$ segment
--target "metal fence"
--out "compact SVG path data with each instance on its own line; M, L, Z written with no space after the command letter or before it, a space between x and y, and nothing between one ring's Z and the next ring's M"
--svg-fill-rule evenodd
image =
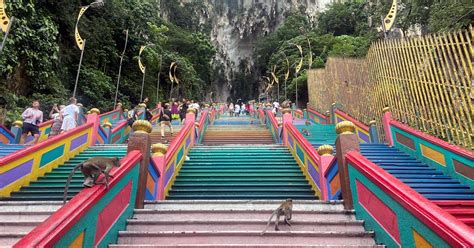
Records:
M473 149L474 131L474 97L473 58L474 54L473 39L474 31L471 26L470 29L451 33L434 34L419 38L378 41L372 45L365 59L329 58L325 69L314 70L309 73L308 80L310 104L323 113L330 109L330 105L334 102L343 110L366 124L374 119L379 122L382 115L382 109L386 106L390 106L394 118L413 127L457 145Z

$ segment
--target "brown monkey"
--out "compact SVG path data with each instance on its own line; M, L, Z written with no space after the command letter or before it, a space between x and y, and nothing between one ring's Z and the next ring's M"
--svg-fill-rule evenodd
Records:
M95 157L87 160L77 165L70 173L65 186L63 202L65 203L67 199L67 193L71 179L79 168L84 176L84 181L83 185L86 187L91 187L96 184L105 184L108 190L109 184L109 177L114 177L109 173L113 167L120 167L119 158L113 157L115 158ZM96 183L97 178L102 174L104 174L104 181Z
M279 223L280 216L284 216L284 220L287 225L291 227L290 219L291 221L292 215L292 210L293 206L292 199L288 199L280 205L272 214L269 219L266 227L262 233L260 234L262 235L264 234L270 225L272 219L276 214L275 227L275 231L279 231L278 225Z
M302 134L306 136L311 136L311 135L308 129L304 128L302 130Z

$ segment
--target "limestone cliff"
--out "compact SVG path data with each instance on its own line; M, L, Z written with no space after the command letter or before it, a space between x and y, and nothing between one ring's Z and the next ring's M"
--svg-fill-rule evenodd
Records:
M216 100L226 100L230 94L235 75L238 73L244 73L244 75L251 75L256 79L259 75L252 75L254 62L253 57L254 44L260 38L275 30L282 22L289 11L299 11L306 14L313 23L318 15L332 0L205 0L201 1L197 0L180 0L181 4L186 7L190 2L200 1L199 5L192 5L202 27L210 27L209 34L218 51L214 61L217 70L219 75L216 80L215 84L216 90L221 98ZM165 6L163 15L166 16L166 8Z

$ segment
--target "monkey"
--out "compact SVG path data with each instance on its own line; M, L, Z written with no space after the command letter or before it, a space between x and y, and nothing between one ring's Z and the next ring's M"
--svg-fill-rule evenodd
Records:
M304 128L302 130L302 134L306 136L311 136L311 135L308 129Z
M109 185L109 177L114 177L109 173L113 167L120 167L119 158L116 157L112 158L99 157L95 157L87 160L79 164L75 167L73 169L69 175L66 184L64 191L63 203L66 203L67 197L67 193L70 183L71 179L79 168L84 176L84 181L83 186L89 188L96 184L105 184L108 191ZM99 183L95 183L100 174L104 174L104 181Z
M306 120L305 123L306 126L310 126L311 124L312 123L308 120Z
M291 227L290 219L291 221L292 215L292 210L293 206L292 199L288 199L282 203L272 214L269 219L266 228L262 231L261 235L263 235L266 231L270 225L272 219L276 214L275 227L275 231L279 231L278 225L279 223L280 216L284 216L284 220L287 225Z

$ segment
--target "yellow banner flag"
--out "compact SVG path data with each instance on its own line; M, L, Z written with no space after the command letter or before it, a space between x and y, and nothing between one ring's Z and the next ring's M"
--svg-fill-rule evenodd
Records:
M7 31L10 20L5 11L5 5L4 0L0 0L0 25L3 32L5 32Z
M80 19L83 15L85 12L90 6L86 6L81 8L79 13L77 19L75 30L75 35L76 43L80 50L82 51L84 48L84 41L81 36L78 29L78 24Z

